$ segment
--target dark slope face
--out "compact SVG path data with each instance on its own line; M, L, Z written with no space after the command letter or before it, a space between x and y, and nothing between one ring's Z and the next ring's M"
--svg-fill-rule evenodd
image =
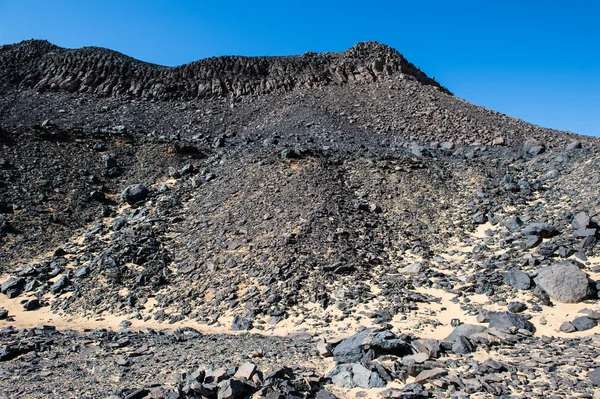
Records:
M67 50L39 40L0 47L0 84L4 92L0 99L0 120L4 126L37 126L48 119L63 129L93 133L113 131L114 126L123 126L136 135L209 141L222 134L244 135L250 140L259 140L274 134L296 145L312 139L312 146L355 146L398 148L413 142L434 145L447 141L455 144L488 145L501 138L505 145L519 147L526 138L542 139L549 147L566 145L573 137L525 123L455 98L402 57L396 50L376 43L360 43L343 53L310 54L294 57L223 57L207 59L175 68L167 68L144 63L105 49L91 48Z

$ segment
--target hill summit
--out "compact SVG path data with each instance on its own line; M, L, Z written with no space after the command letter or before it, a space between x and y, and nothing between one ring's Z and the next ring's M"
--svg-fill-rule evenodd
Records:
M121 96L136 98L171 100L189 100L213 96L240 96L289 91L299 87L315 88L330 85L340 85L350 81L368 83L380 81L397 74L407 74L424 84L435 86L446 92L438 83L428 77L395 50L387 46L374 42L360 43L342 53L307 53L301 56L273 57L242 57L238 56L210 58L173 68L169 68L141 62L113 51L94 47L73 50L61 48L46 41L31 40L4 47L0 53L0 65L3 69L0 84L22 88L31 88L41 91L59 91L95 94L102 97Z

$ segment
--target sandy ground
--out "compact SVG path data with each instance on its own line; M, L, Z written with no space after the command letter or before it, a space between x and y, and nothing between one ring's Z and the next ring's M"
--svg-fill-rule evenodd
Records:
M233 315L223 315L212 325L188 320L174 324L158 323L152 319L144 321L130 315L121 316L107 315L88 317L52 313L49 306L33 311L24 311L21 302L34 297L25 295L12 299L0 294L0 307L7 309L14 321L0 321L0 327L12 325L17 328L31 328L46 324L64 330L70 329L84 332L102 328L118 330L122 321L127 320L131 322L130 330L149 328L157 330L190 327L207 334L241 334L230 330ZM254 325L264 329L253 328L250 333L274 336L288 336L298 333L310 333L317 339L340 339L351 335L361 328L374 326L374 320L366 316L371 312L385 306L386 299L378 296L379 290L375 283L369 283L373 298L354 309L351 317L343 318L343 312L334 305L325 310L316 304L312 304L296 310L296 315L283 320L272 327L266 322L266 318L257 320ZM457 318L463 323L478 324L475 315L466 314L460 307L461 297L457 303L450 301L457 296L440 289L426 288L421 287L414 289L420 293L437 297L441 300L437 302L419 304L418 309L405 316L401 314L396 315L390 323L399 332L410 332L423 338L443 339L452 332L451 320ZM595 334L597 329L567 334L559 331L560 325L564 322L584 314L586 310L598 310L598 304L564 304L556 302L553 307L544 307L542 312L532 313L537 336L566 337L583 337ZM479 226L472 235L472 241L465 243L458 243L446 249L440 256L451 264L460 265L466 253L471 251L478 241L487 239L486 231L495 227L487 223ZM365 392L367 398L377 398L383 389L362 390L357 388L349 390L330 386L327 388L342 398L356 398L359 392ZM485 295L472 295L468 297L471 303L481 304L485 309L493 311L505 311L507 306L494 303ZM588 273L593 280L600 280L600 273L593 273L589 271L593 266L600 265L600 258L591 258L587 263ZM141 316L152 315L158 308L154 299L150 297ZM513 300L527 303L532 294L527 291L514 292ZM469 356L476 360L483 361L490 358L490 354L479 351ZM334 365L332 359L326 359L324 363L329 369ZM386 388L394 387L401 388L403 384L393 383ZM327 324L321 323L324 318L333 320ZM83 236L71 241L79 244ZM408 263L421 260L405 258ZM0 276L0 281L5 281L9 276ZM458 271L459 276L464 272Z

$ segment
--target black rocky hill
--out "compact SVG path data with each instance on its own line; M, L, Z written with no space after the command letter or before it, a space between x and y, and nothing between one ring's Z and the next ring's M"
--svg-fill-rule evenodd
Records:
M64 49L39 40L0 47L0 273L23 279L10 288L10 296L27 291L57 312L88 315L117 314L174 323L186 319L214 325L223 315L238 316L234 328L269 328L315 304L324 309L335 305L348 318L356 307L373 298L372 287L377 287L382 305L368 317L383 321L435 298L414 292L416 287L435 288L465 295L476 292L502 301L512 291L503 281L504 272L516 267L528 271L561 260L598 255L595 246L600 155L595 138L547 129L474 105L454 96L388 46L361 42L344 53L308 54L296 57L219 57L171 68L147 64L102 48ZM457 245L474 243L473 231L489 221L491 227L485 244L472 245L461 262L452 261ZM593 218L580 232L572 233L571 220L580 211ZM550 231L525 229L532 222L555 226ZM398 270L419 261L408 275ZM152 298L157 306L145 307ZM465 311L477 311L465 303Z

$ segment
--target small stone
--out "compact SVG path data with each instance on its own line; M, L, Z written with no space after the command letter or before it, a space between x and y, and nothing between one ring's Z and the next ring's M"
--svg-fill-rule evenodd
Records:
M246 318L241 317L236 315L232 321L231 330L234 331L244 331L252 329L253 325L252 321Z
M40 307L40 303L38 299L30 299L32 300L28 300L22 304L23 308L28 311L34 310Z
M574 325L570 322L565 322L561 324L560 328L559 328L561 332L567 333L571 333L577 331L577 330Z
M505 284L509 285L516 289L525 290L529 289L531 285L531 280L529 276L525 273L518 269L513 268L506 272L504 279Z
M329 357L333 356L332 349L333 351L332 344L328 343L323 340L322 340L317 343L317 349L322 357Z
M519 313L523 311L527 308L527 305L521 302L510 302L508 305L508 310L511 312L515 313Z

